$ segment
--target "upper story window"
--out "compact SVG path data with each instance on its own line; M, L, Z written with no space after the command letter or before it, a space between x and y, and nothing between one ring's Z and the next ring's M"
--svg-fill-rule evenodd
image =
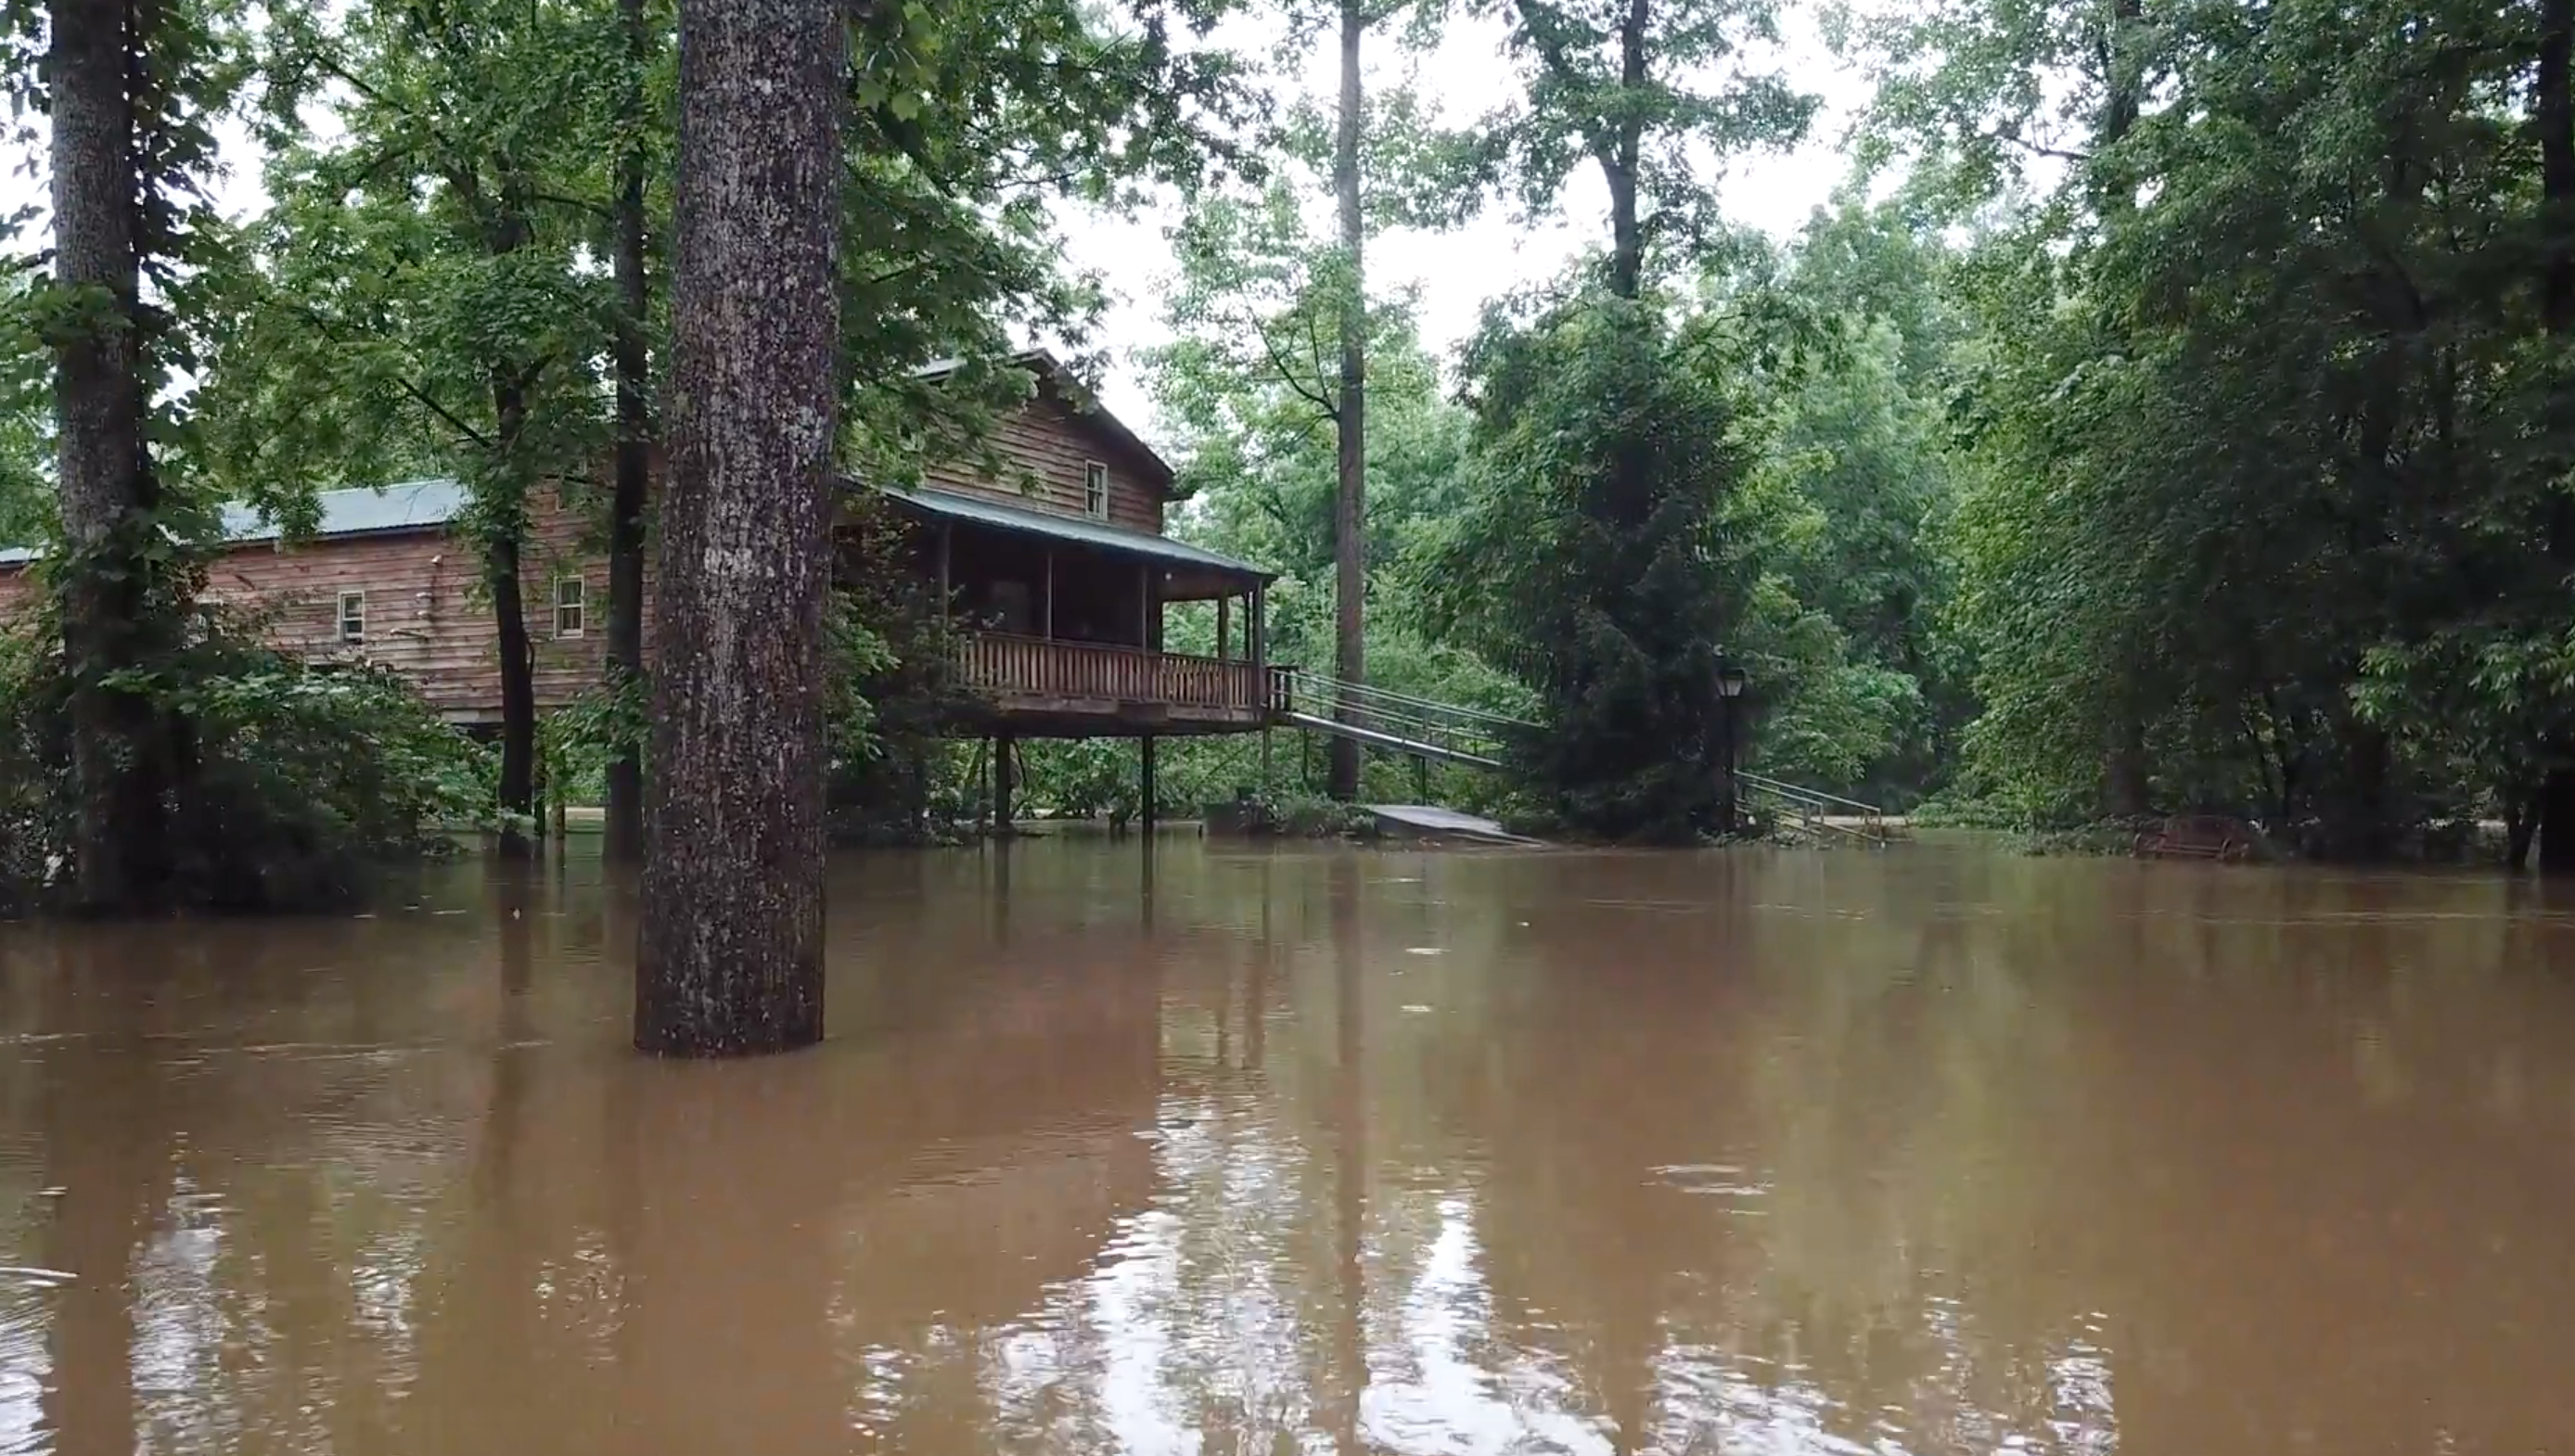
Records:
M586 583L582 577L563 577L556 582L554 600L555 636L560 639L577 639L583 637L586 624Z
M1085 465L1085 510L1091 517L1105 519L1108 514L1109 487L1108 468L1104 463L1093 461Z
M363 590L339 593L337 612L337 634L340 642L349 645L362 645L366 635L366 600Z

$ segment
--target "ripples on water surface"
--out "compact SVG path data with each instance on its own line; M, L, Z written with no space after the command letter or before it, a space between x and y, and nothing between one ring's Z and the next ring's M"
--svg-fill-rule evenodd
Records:
M1094 840L850 860L835 866L830 1043L794 1057L725 1065L645 1063L626 1049L633 900L591 863L441 868L371 919L0 932L0 1450L58 1453L653 1453L988 1452L2531 1453L2575 1448L2575 910L2505 881L2012 858L1961 845L1865 854L1470 854L1233 849L1169 837L1156 852Z

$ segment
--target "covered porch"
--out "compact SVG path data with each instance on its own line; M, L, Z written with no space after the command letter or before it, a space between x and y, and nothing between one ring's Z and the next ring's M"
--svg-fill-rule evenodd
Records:
M917 522L926 568L958 631L960 681L976 702L974 727L1001 736L1159 735L1243 731L1264 728L1285 705L1284 676L1269 668L1264 630L1267 586L1276 574L1169 538L953 492L924 489L888 495ZM1181 654L1165 648L1165 607L1194 601L1214 604L1214 653Z

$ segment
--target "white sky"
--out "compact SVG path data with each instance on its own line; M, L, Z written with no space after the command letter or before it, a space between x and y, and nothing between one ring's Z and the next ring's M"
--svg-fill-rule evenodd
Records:
M1553 276L1576 254L1607 243L1607 195L1595 169L1584 167L1566 190L1560 217L1534 229L1516 225L1497 207L1462 229L1439 233L1402 230L1370 237L1366 262L1371 292L1383 295L1417 287L1419 322L1425 345L1442 354L1471 331L1485 302L1524 283ZM1870 94L1865 78L1836 60L1821 43L1810 6L1782 16L1783 46L1776 63L1799 88L1822 97L1823 106L1806 142L1794 151L1738 158L1723 178L1710 178L1727 217L1782 237L1795 231L1849 174L1843 139ZM1169 339L1155 300L1174 272L1164 231L1175 219L1168 213L1129 220L1094 216L1066 222L1071 260L1106 275L1114 300L1100 332L1118 364L1102 389L1105 401L1115 413L1152 435L1153 411L1134 352ZM1438 52L1419 61L1413 84L1446 126L1464 126L1509 98L1519 81L1501 51L1502 29L1490 21L1452 19ZM1337 89L1337 54L1327 36L1308 55L1300 94L1328 102ZM1371 82L1393 78L1402 63L1390 41L1375 45ZM1320 236L1330 233L1329 199L1317 197L1310 222Z
M1443 354L1471 329L1485 301L1528 281L1554 275L1573 254L1606 240L1605 194L1593 169L1584 168L1568 189L1560 219L1523 229L1497 208L1462 229L1435 234L1399 230L1371 238L1368 262L1372 292L1416 287L1424 343ZM1727 217L1781 235L1794 231L1848 174L1842 141L1868 91L1864 79L1831 57L1818 38L1811 8L1784 15L1785 44L1777 62L1799 87L1823 97L1824 107L1807 142L1793 152L1739 158L1725 177L1712 179ZM1157 303L1174 273L1165 231L1176 219L1168 206L1131 219L1073 210L1060 216L1070 262L1105 276L1112 299L1095 341L1114 361L1102 393L1111 409L1148 435L1159 435L1135 351L1168 340ZM1501 29L1492 21L1453 19L1438 51L1418 60L1414 86L1446 125L1464 125L1506 98L1517 81L1500 51ZM227 129L226 171L214 188L218 203L229 215L246 216L264 204L258 159L236 129ZM0 144L0 217L45 199L46 175L24 146ZM1328 37L1312 49L1304 75L1283 83L1283 106L1299 94L1328 99L1337 83ZM1370 69L1389 79L1404 64L1389 38L1377 43ZM1316 198L1316 228L1329 231L1328 199ZM1223 34L1226 43L1251 46L1263 39Z

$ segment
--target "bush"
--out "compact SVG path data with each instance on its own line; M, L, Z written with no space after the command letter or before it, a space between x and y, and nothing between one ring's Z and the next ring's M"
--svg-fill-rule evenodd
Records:
M195 615L184 645L153 672L127 681L171 728L173 772L162 803L169 873L158 903L176 909L279 910L345 903L363 890L369 866L433 848L436 823L485 813L493 797L485 754L437 716L402 679L382 668L314 666L262 646L215 613ZM0 639L0 910L17 914L47 908L72 867L73 788L70 770L69 688L52 622L40 619Z

